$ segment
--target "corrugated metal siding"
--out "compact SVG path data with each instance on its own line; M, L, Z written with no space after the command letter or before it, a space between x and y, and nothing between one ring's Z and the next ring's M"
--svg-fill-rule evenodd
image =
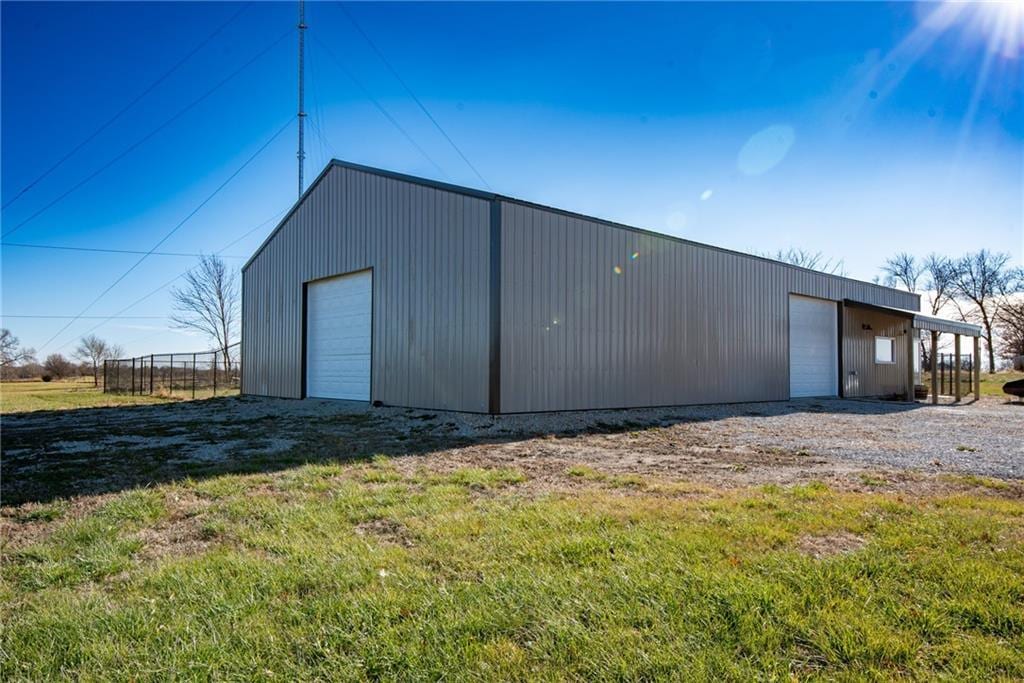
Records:
M907 343L911 320L874 311L847 306L843 311L843 367L844 397L866 397L904 394L907 388ZM895 350L894 364L876 364L874 344L876 336L893 337ZM862 329L864 325L871 326L869 330Z
M302 296L303 282L373 267L373 329L372 398L390 404L483 412L487 411L489 201L480 198L424 186L334 165L243 272L243 386L245 393L300 398L302 381Z
M957 334L965 335L970 337L977 336L981 336L981 327L973 324L935 318L928 316L921 316L919 315L914 318L915 327L920 330L933 331L944 333Z
M848 298L881 305L917 309L920 299L908 293L648 233L514 201L502 200L501 412L517 412L788 399L788 293L793 293L839 301Z

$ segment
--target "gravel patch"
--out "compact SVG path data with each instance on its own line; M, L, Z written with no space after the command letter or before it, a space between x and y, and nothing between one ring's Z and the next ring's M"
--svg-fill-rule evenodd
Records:
M492 416L386 407L376 409L357 402L236 397L159 405L72 410L53 413L4 416L4 499L15 504L83 494L99 494L180 479L244 472L285 470L305 462L335 462L386 455L402 467L454 468L463 466L514 467L536 480L565 483L567 469L580 464L608 473L650 475L717 486L737 486L819 480L847 487L879 481L892 488L920 477L952 472L1024 480L1024 407L996 400L941 406L874 401L826 400Z
M426 415L453 425L453 434L479 438L579 433L614 430L644 432L654 428L667 429L680 443L697 438L708 450L780 451L876 466L933 472L946 470L1006 478L1024 478L1024 407L994 399L956 405L907 404L879 401L824 399L779 402L623 410L526 414L495 417L453 413L383 409L379 412L400 423L412 426Z

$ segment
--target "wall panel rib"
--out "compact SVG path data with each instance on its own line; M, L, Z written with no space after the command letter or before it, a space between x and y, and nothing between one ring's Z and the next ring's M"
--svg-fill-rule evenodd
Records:
M764 259L669 238L513 200L502 200L502 412L519 412L788 399L788 295L792 293L839 301L847 298L874 304L917 310L919 302L915 295L845 278L809 271Z

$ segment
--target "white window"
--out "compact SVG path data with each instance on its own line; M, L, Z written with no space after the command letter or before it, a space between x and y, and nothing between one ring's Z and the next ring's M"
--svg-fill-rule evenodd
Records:
M895 338L887 337L875 336L875 362L881 364L894 363L895 353Z

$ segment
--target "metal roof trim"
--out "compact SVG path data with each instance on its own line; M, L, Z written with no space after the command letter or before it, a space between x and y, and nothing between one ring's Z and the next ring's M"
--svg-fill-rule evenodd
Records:
M878 311L912 320L914 328L923 330L949 333L980 337L982 332L981 327L970 323L955 321L928 315L913 311L857 301L850 299L844 299L844 305Z
M802 271L890 291L894 289L879 284L814 270L765 257L694 241L658 232L541 204L481 190L386 170L333 158L324 169L242 267L243 272L247 269L332 168L339 167L441 190L475 197L480 199L504 201L598 223L650 236L748 258L781 265L791 269ZM920 296L913 293L902 292L914 296L920 301Z

